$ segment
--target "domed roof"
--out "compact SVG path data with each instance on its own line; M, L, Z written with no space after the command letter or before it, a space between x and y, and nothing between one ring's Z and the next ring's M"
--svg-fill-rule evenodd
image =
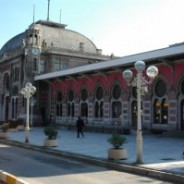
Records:
M53 42L53 46L56 47L64 49L68 49L74 51L79 51L79 48L82 43L84 51L84 52L91 53L95 54L97 49L93 42L83 35L77 32L71 30L65 29L65 25L61 24L54 23L49 21L39 21L35 24L41 25L37 27L40 28L41 40L42 41L44 40L47 44L49 47Z
M12 38L2 47L0 51L0 55L7 51L9 51L19 48L23 43L23 41L25 37L25 32L24 32L22 33L21 33Z
M37 29L39 30L40 38L41 43L45 42L48 47L52 45L54 47L66 50L70 50L73 52L80 51L80 50L82 46L83 52L94 54L97 54L97 49L93 42L83 35L79 33L65 28L66 25L60 24L54 22L48 21L43 21L41 20L31 25L29 29ZM27 38L26 37L26 32L22 33L21 33L8 41L2 48L0 52L0 56L3 52L18 48L19 47L23 44L23 39Z

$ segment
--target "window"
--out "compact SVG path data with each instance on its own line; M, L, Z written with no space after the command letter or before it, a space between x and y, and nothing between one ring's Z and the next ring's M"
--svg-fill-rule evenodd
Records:
M60 61L59 60L55 60L54 63L54 71L59 71L60 69Z
M122 110L121 102L117 101L114 101L112 104L112 118L120 118Z
M60 59L55 59L54 62L54 71L59 71L65 69L69 68L68 67L68 62Z
M116 99L120 98L121 94L121 89L119 85L116 85L113 89L112 95L114 99Z
M154 108L153 106L154 112L154 123L157 123L164 124L168 123L168 102L166 96L167 88L166 84L163 80L159 80L156 85L155 88L155 93L157 97L154 102Z
M112 95L111 102L111 114L112 118L120 118L122 113L122 109L121 98L120 99L121 95L121 89L119 85L115 85L112 90L111 95Z
M4 75L4 79L3 84L4 85L6 90L9 90L9 84L10 82L8 73L7 73Z
M158 97L163 97L166 93L166 89L167 91L166 87L166 83L164 81L160 80L161 81L158 81L155 88L155 92Z
M98 87L97 90L96 94L96 98L99 100L101 100L103 96L103 91L101 87Z
M154 107L154 123L164 124L168 123L168 103L166 99L165 98L160 100L156 99L155 98Z
M56 116L62 116L62 93L60 90L57 94L56 108Z
M69 101L73 101L74 99L74 94L73 90L70 90L69 95Z
M88 117L88 104L86 103L81 103L81 116L84 117Z
M39 70L40 68L40 73L46 72L45 71L45 61L44 60L40 60L40 66Z
M81 102L82 100L81 107L81 116L84 117L88 117L88 102L87 104L88 93L86 89L83 89L81 92Z
M133 86L132 89L132 96L135 98L137 98L137 87Z
M74 117L74 91L71 89L68 94L68 100L67 111L68 113L66 114L70 117Z
M32 67L33 71L36 71L37 69L37 59L35 57L33 60Z
M88 96L88 93L86 89L83 89L81 93L81 98L84 102L87 98Z
M95 104L94 109L95 107L94 111L96 119L97 118L102 118L103 116L103 91L101 86L99 86L96 91Z

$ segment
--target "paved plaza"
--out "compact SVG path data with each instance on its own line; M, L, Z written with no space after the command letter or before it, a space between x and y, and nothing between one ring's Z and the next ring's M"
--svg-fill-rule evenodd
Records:
M182 157L182 154L184 150L184 138L171 138L167 136L160 134L148 134L143 136L143 163L141 166L174 173L178 173L184 175L184 161ZM68 152L75 153L86 156L94 157L100 159L107 159L107 150L112 146L106 141L112 134L88 132L85 132L85 137L77 138L77 134L75 130L59 129L59 143L58 147L51 148L54 150L60 150ZM134 164L136 160L136 135L126 135L129 142L123 146L128 150L128 159L119 161L121 163ZM41 128L33 128L29 133L29 145L43 146L43 142L46 137L43 131L43 127ZM9 132L9 139L24 143L25 139L25 131L19 131L15 132Z

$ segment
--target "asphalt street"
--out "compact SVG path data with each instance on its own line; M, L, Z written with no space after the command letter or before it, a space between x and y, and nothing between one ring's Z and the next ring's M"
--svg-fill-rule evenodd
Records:
M108 169L90 164L62 158L63 157L53 156L47 154L21 148L0 144L0 148L1 152L0 153L0 165L1 169L6 170L6 171L15 175L31 184L56 184L60 183L75 184L118 184L123 183L130 184L134 183L139 184L145 183L160 184L168 184L173 182L164 182L157 179L147 177L139 175L130 174L125 172L120 172L113 170Z
M153 175L158 176L158 178L164 174L161 173L169 173L171 178L176 178L177 181L182 179L183 184L184 182L184 163L182 155L184 147L184 142L182 138L171 138L166 136L150 134L146 135L143 134L143 163L139 165L139 169L138 173L143 170L145 175L148 173L147 169L151 169L156 171L149 171ZM77 138L76 130L59 129L59 136L58 141L59 145L50 149L51 151L56 152L65 152L72 157L72 154L77 154L80 159L84 157L89 158L88 161L91 160L90 163L103 160L107 162L107 150L111 147L107 141L111 134L101 133L85 132L85 138ZM46 138L43 131L43 127L39 128L35 127L29 132L29 144L25 144L25 132L21 131L9 132L9 137L8 141L12 141L18 143L20 143L22 147L30 146L32 150L35 146L43 151L49 150L43 147L43 143ZM126 160L114 161L115 164L119 164L119 166L126 164L133 166L135 165L136 157L136 137L135 133L130 135L126 135L128 142L124 147L128 150L128 159ZM166 180L168 175L163 175ZM117 168L117 165L113 168Z

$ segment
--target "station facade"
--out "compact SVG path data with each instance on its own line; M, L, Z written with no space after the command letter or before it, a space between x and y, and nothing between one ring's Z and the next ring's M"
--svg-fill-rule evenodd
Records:
M123 129L136 129L137 125L137 107L136 86L128 86L122 74L125 69L132 69L135 77L136 73L134 66L135 61L143 60L147 66L154 65L158 67L159 74L148 86L144 86L142 96L142 125L144 129L163 131L180 131L184 129L184 43L176 44L171 45L165 48L137 54L122 57L106 56L102 54L102 50L97 48L93 42L80 33L66 29L66 25L56 23L49 21L38 21L30 26L25 32L21 33L8 41L2 48L0 52L0 65L1 83L0 116L2 120L25 118L25 113L26 101L20 93L26 82L31 82L37 89L34 98L33 118L35 125L44 125L50 122L59 124L63 126L74 126L78 116L80 116L85 120L86 127L93 128L97 131L106 129L113 130L114 128ZM143 76L148 79L144 71Z

